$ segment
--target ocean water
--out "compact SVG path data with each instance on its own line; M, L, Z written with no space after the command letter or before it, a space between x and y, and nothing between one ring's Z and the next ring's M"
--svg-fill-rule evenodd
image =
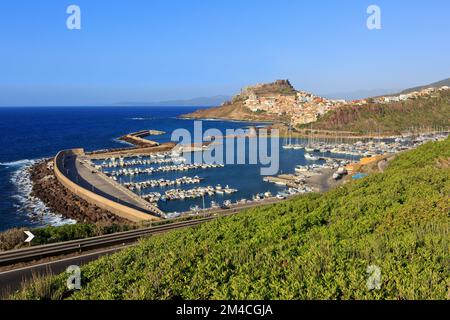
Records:
M126 145L116 139L127 133L145 129L154 129L168 132L164 135L150 138L162 142L169 141L173 130L180 128L184 128L192 132L194 127L194 121L180 119L176 116L196 110L194 107L34 107L30 108L0 108L0 230L16 227L32 227L70 223L75 221L66 220L51 211L38 199L30 198L31 184L26 169L39 159L53 157L59 150L77 147L82 147L88 151L109 148L120 148ZM239 190L239 193L205 199L207 207L212 199L221 204L225 199L237 200L250 197L258 192L270 191L274 193L285 188L262 181L259 165L227 165L225 168L178 173L160 174L149 177L142 177L138 179L173 179L179 176L192 176L197 175L206 179L199 185L182 186L181 188L191 188L203 185L228 185ZM284 150L280 147L280 173L293 173L296 164L305 164L304 150ZM249 125L262 125L257 123L218 121L203 121L203 130L214 128L221 130L243 128ZM188 210L193 205L202 206L202 199L188 201L177 201L161 204L161 208L170 212Z
M192 111L196 108L177 108L173 107L155 108L132 107L128 108L108 107L53 107L7 108L0 108L0 230L21 226L34 227L50 224L54 225L71 222L51 213L40 200L30 198L31 185L26 170L34 161L53 156L60 150L75 147L83 147L87 150L94 150L106 148L119 148L124 146L123 142L118 142L116 138L126 133L148 128L170 131L185 124L185 120L174 119L177 115Z

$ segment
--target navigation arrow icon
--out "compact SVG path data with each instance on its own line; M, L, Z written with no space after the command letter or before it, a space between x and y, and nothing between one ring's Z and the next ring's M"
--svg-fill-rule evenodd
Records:
M28 236L26 240L24 241L30 243L33 239L35 237L34 234L33 234L29 231L24 231L24 233Z

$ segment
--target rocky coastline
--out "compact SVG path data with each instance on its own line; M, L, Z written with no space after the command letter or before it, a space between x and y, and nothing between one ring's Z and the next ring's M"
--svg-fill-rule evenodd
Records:
M74 219L78 222L88 223L131 224L131 222L115 215L106 210L102 209L87 202L66 189L56 178L53 171L53 159L46 159L34 165L30 168L30 177L33 184L32 195L42 200L54 213L59 214L66 218Z

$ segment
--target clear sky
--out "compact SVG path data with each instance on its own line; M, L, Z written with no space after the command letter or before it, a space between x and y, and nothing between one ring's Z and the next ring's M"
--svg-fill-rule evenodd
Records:
M108 104L125 101L157 101L236 93L242 86L281 79L290 79L296 88L322 94L355 92L359 90L398 89L429 83L450 77L450 1L446 0L223 0L44 0L5 0L0 3L0 105L87 105ZM376 3L381 9L382 30L370 30L366 27L367 7ZM75 4L81 8L81 30L68 30L66 26L67 6Z

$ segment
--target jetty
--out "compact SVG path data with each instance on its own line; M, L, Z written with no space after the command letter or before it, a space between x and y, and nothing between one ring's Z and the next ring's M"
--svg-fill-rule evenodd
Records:
M144 138L151 135L161 135L165 133L166 132L155 130L143 130L136 132L125 135L119 138L119 140L127 142L139 147L152 147L160 145L157 142L145 139Z
M299 183L297 181L296 183L295 177L291 176L284 175L281 175L277 176L273 176L265 177L263 180L266 182L274 183L274 184L291 187L293 188L298 187Z
M75 194L90 203L131 221L136 222L147 220L158 220L165 214L160 210L118 183L110 179L101 172L92 166L88 157L86 157L83 149L72 149L59 152L54 159L54 170L56 178L68 189Z
M169 142L167 143L163 143L158 145L145 147L134 147L114 149L101 150L90 152L86 152L86 156L87 156L92 160L103 160L114 157L118 158L121 157L127 158L128 157L135 157L144 156L160 152L164 152L171 151L177 144L173 142Z

